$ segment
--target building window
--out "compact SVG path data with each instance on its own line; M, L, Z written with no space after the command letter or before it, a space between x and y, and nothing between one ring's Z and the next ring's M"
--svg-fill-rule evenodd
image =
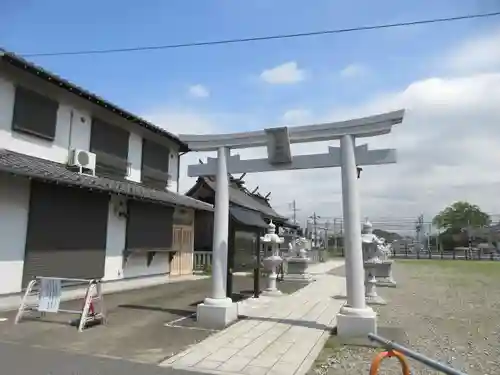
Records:
M97 118L93 118L91 129L90 151L96 154L96 174L99 176L121 179L125 178L129 173L128 153L129 139L129 132L118 127L109 124Z
M170 250L172 246L173 226L173 216L174 208L156 204L132 200L128 204L128 212L126 241L128 250Z
M91 192L78 188L71 188L58 185L32 181L24 263L23 287L35 276L78 278L90 279L103 277L104 272L109 202L109 194Z
M170 151L168 148L149 140L143 139L142 156L142 170L141 175L143 184L160 189L166 189L168 181L170 177L169 172L169 159Z
M57 119L57 114L59 103L47 97L17 85L15 92L15 100L12 127L15 131L26 133L49 140L54 140L55 136Z

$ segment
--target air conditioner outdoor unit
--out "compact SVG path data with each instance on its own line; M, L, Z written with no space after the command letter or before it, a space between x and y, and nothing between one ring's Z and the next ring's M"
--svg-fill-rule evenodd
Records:
M78 168L80 173L91 174L89 175L95 176L96 158L96 154L90 152L85 150L77 149L72 149L70 153L69 162L68 161L69 166Z

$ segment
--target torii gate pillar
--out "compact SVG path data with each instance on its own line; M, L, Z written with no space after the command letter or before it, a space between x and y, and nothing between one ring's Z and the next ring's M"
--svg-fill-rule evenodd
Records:
M396 162L396 153L394 149L369 150L367 145L355 146L355 139L391 133L392 126L403 121L404 109L379 115L335 123L319 124L289 128L276 128L244 133L209 135L181 135L180 139L187 143L192 151L217 151L217 159L209 158L207 164L191 165L187 169L189 177L202 176L216 176L216 190L213 243L212 295L199 305L197 311L197 320L204 326L210 328L222 328L237 319L237 306L226 295L226 278L228 243L229 198L227 174L287 170L341 167L346 254L346 276L347 304L342 307L337 317L337 331L339 336L348 337L365 337L370 333L376 333L376 314L365 302L364 272L361 239L361 223L357 181L357 167L364 165L376 165ZM290 143L318 142L339 139L341 147L330 147L327 153L320 154L291 156ZM239 155L229 156L229 149L264 147L268 148L268 158L241 160Z
M227 161L229 154L229 150L224 147L218 147L217 152L216 185L214 215L214 227L212 249L212 296L205 298L204 302L197 306L197 321L207 328L215 329L219 329L223 328L237 319L238 315L237 305L231 299L226 297L228 251L229 217L229 187Z
M342 307L337 317L337 335L342 337L365 336L369 333L377 333L376 318L376 313L366 305L365 296L365 281L362 248L360 211L355 150L355 141L353 135L343 135L340 141L341 157L342 202L344 229L344 245L347 250L345 254L346 284L348 304Z

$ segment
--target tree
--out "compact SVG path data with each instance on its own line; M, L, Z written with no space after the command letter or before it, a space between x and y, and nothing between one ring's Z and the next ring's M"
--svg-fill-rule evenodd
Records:
M391 243L397 240L403 239L402 238L402 236L397 233L387 231L379 229L374 229L373 232L376 236L384 238L388 243Z
M449 233L457 233L468 227L476 228L488 226L491 221L490 216L484 212L477 206L464 201L459 201L454 203L437 214L433 219L433 223L437 228L446 230Z

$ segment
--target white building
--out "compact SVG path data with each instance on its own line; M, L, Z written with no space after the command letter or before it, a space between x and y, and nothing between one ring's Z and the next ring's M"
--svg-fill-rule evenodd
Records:
M164 282L172 274L192 273L192 238L195 210L213 211L213 206L177 193L179 158L189 148L174 135L10 53L0 51L0 296L19 294L33 276L50 276L80 278L102 278L109 283L118 282L121 288Z

